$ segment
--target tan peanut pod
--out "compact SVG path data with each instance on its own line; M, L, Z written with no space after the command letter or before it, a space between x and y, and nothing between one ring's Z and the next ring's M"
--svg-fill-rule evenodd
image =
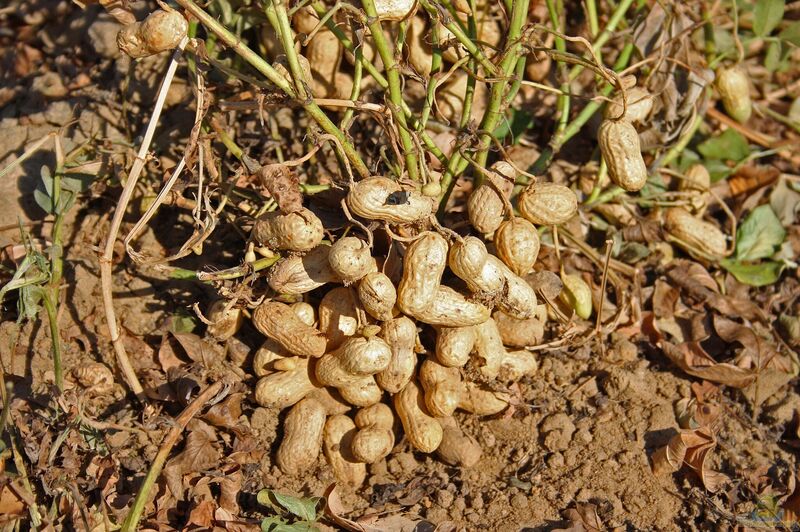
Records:
M540 82L546 78L550 72L552 67L552 61L549 55L542 53L533 53L528 54L526 66L526 78L531 81Z
M691 196L689 200L692 212L700 216L705 210L709 201L711 180L709 172L703 165L698 163L691 166L687 169L684 175L684 179L679 181L678 190L682 192L690 193Z
M583 319L588 319L592 312L592 296L591 289L587 283L578 275L571 274L561 276L563 285L560 297L563 302L573 308L577 316Z
M447 264L448 243L440 234L429 231L422 234L407 248L403 263L403 275L398 288L397 303L401 310L407 314L415 317L419 313L431 305L436 296L443 272Z
M463 387L459 368L444 366L431 359L426 359L421 365L418 378L425 392L425 403L428 411L435 417L443 417L452 416L458 406Z
M295 82L289 66L287 57L282 53L278 53L275 57L272 66L278 74L292 84ZM300 54L299 42L296 47L298 62L303 76L306 81L311 82L312 78L312 73L309 61L306 57ZM283 50L282 45L279 40L278 44L280 52Z
M298 317L301 321L307 325L312 326L316 323L316 312L313 306L305 302L301 301L291 304L290 306L292 310Z
M495 232L494 241L498 257L517 275L523 277L532 271L540 249L540 240L536 228L528 221L522 218L515 217L502 223Z
M636 220L629 207L625 205L616 203L603 203L592 208L593 211L598 213L608 222L615 227L620 228L630 225Z
M397 298L397 293L394 285L389 277L381 272L371 272L362 278L358 285L358 296L360 301L366 312L376 319L383 321L391 320L393 315L393 311Z
M413 376L417 361L417 356L414 350L417 339L417 332L416 325L409 317L401 316L381 324L381 335L391 349L391 359L387 367L376 375L377 384L384 390L390 393L397 393L406 385Z
M105 364L97 362L86 362L72 368L72 374L80 386L84 387L89 394L95 396L102 396L110 394L114 391L115 386L113 373Z
M494 232L502 222L504 218L505 205L502 198L494 188L489 183L483 183L470 194L467 202L468 214L471 225L479 232L483 234L490 234Z
M284 436L276 455L276 463L284 473L293 475L305 473L314 465L322 447L323 434L326 418L324 406L312 399L304 399L298 403L289 411L284 422Z
M351 488L356 488L362 485L367 475L366 464L356 459L351 452L352 444L356 431L356 427L353 421L346 415L336 415L329 418L325 424L323 435L323 448L324 454L339 484L343 484Z
M326 341L324 335L314 328L302 322L288 305L278 302L268 301L263 303L254 311L252 319L254 325L262 334L277 341L289 352L300 356L319 357L325 353Z
M542 225L558 225L564 223L575 215L577 211L577 198L574 192L566 186L553 183L540 182L530 185L519 194L519 209L522 216L533 224Z
M608 175L612 182L627 191L637 191L644 187L647 180L647 169L641 151L639 136L635 128L628 122L622 121L604 120L598 131L598 140L602 157L608 168Z
M448 256L448 264L453 273L463 280L471 292L492 294L501 291L505 285L505 281L501 271L494 262L489 261L489 254L484 243L478 238L471 236L466 236L463 240L454 242L451 247Z
M496 392L486 389L475 383L467 381L459 403L459 409L481 416L489 415L493 415L501 412L507 408L510 400L510 396L502 392Z
M412 380L398 393L394 397L394 406L410 444L419 451L429 453L434 452L441 442L442 436L442 426L427 412L424 402L424 396L418 385Z
M751 115L752 111L752 102L750 94L750 89L748 77L744 70L738 66L731 68L721 68L716 71L716 86L722 100L723 105L728 115L735 120L741 123L747 122Z
M179 12L171 10L157 10L151 13L145 20L124 26L117 34L116 41L120 51L133 58L140 58L175 49L186 36L188 28L188 22Z
M347 285L359 280L371 271L376 271L376 266L375 259L372 257L369 245L364 241L356 237L345 237L336 241L331 247L329 257L328 257L331 268L342 281Z
M654 99L647 89L642 87L634 87L625 92L626 101L624 106L623 101L622 93L618 92L606 105L604 111L604 118L610 120L622 120L633 123L640 123L645 121L653 109Z
M324 244L318 246L303 256L295 255L280 259L270 270L268 274L268 284L276 293L291 295L302 295L328 283L341 281L330 266L328 258L331 246Z
M292 17L292 25L295 32L308 35L315 29L320 20L315 11L311 6L304 6L297 10Z
M505 290L501 299L497 304L500 310L513 317L519 319L526 319L535 314L537 303L536 292L526 281L512 272L501 260L494 256L490 256L488 261L495 265L501 272L505 281Z
M415 16L409 20L406 41L407 61L419 75L426 76L430 74L432 63L432 50L431 46L427 41L428 32L426 20L420 16Z
M468 361L476 340L476 333L474 327L468 326L466 327L440 327L437 331L437 337L435 350L437 361L441 364L448 367L463 367Z
M714 224L702 220L693 216L683 208L676 207L665 210L665 230L678 241L675 243L692 256L706 258L703 254L715 259L723 258L727 253L726 235Z
M453 417L438 418L438 420L443 429L443 436L442 441L436 452L437 456L446 464L457 467L472 467L478 463L482 454L481 447L475 439L463 433L456 421Z
M534 354L525 350L519 350L517 351L507 351L502 361L499 378L501 380L515 382L525 376L530 376L535 374L538 368L538 362Z
M343 414L347 413L354 407L344 400L335 388L325 387L316 387L306 396L319 402L323 405L328 416Z
M338 388L339 392L345 401L357 407L366 407L380 402L384 391L378 386L373 376L365 376L363 377L358 377L346 386Z
M377 374L387 369L393 355L392 350L385 340L377 336L363 337L359 335L345 339L336 352L342 370L350 374L361 376Z
M408 17L416 5L416 0L374 0L375 7L378 19L385 21L399 21Z
M278 211L269 212L260 217L255 223L252 230L252 238L259 244L274 250L286 250L302 252L309 251L318 246L324 237L322 222L312 211L303 208L292 213L284 214Z
M512 317L500 311L493 313L493 318L498 328L503 344L510 347L525 347L538 345L542 341L544 334L544 322L537 316L533 316L527 319L521 320Z
M468 300L460 293L453 289L446 286L440 286L430 306L421 312L417 313L414 317L420 321L431 325L449 327L462 327L474 325L485 322L490 316L490 310L479 302Z
M351 74L346 72L335 72L335 81L333 89L334 91L330 97L337 99L350 99L353 91L354 84L354 80Z
M319 305L318 311L319 315L319 328L327 340L327 347L326 351L330 352L338 348L346 338L355 335L359 327L356 302L352 290L346 287L336 287L325 294Z
M275 371L274 364L277 361L292 356L285 348L276 341L272 339L267 339L255 353L253 361L253 372L256 376L261 377L265 376Z
M260 378L256 385L254 396L256 402L261 406L282 409L290 406L298 402L318 388L311 380L310 359L302 357L287 357L273 361L275 371Z
M218 300L213 302L206 314L206 318L211 323L208 325L207 332L216 339L223 340L230 338L236 334L240 328L244 320L242 309L236 308L225 309L228 303L226 300Z
M351 187L346 198L347 205L352 213L370 220L379 220L398 224L414 222L425 218L431 214L433 206L433 200L417 191L406 191L394 180L379 176L373 176L360 181Z
M309 61L311 69L311 86L313 95L318 98L324 98L333 96L337 93L336 82L336 77L342 57L343 46L333 32L323 29L316 34L306 46L305 54Z
M357 461L372 464L386 457L391 451L394 446L395 440L393 429L394 421L394 415L389 405L378 403L371 406L363 408L356 413L355 424L359 429L352 441L352 453Z
M475 327L476 334L475 353L482 362L478 365L482 374L489 378L495 378L498 376L506 351L497 325L493 319L490 319Z
M289 71L282 65L277 65L274 61L284 53L281 40L273 28L268 24L261 26L260 35L260 41L266 52L266 56L273 62L273 67L283 69L279 72L285 79ZM296 42L295 46L295 50L299 55L300 51L300 43ZM285 55L283 64L285 65Z

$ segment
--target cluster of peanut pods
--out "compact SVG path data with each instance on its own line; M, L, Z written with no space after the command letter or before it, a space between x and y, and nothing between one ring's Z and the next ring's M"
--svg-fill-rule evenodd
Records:
M266 274L270 296L253 311L252 323L267 339L254 356L254 373L259 377L254 396L258 405L290 410L284 422L284 435L276 459L279 468L288 473L305 472L323 451L339 481L357 487L365 478L367 465L387 457L401 433L415 450L437 454L446 463L471 466L480 458L480 447L460 430L453 416L457 409L477 415L499 414L509 406L508 385L536 372L538 359L526 348L541 343L548 312L525 277L533 271L540 244L536 225L558 225L576 214L577 198L569 188L551 183L536 183L522 190L516 199L522 217L515 217L508 203L515 172L507 162L495 163L488 179L471 193L467 203L473 234L461 234L439 227L434 218L436 200L388 178L376 176L353 183L344 200L352 217L359 221L337 238L326 239L322 220L305 206L293 212L270 212L257 219L250 235L255 244L282 255ZM370 233L356 227L372 226L390 241L389 252L377 257ZM225 336L219 314L213 333Z

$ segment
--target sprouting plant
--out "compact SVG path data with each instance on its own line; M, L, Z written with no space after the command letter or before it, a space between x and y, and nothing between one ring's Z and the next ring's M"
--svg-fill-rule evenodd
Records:
M34 199L45 213L54 217L50 244L42 250L21 225L20 229L25 251L25 255L8 283L0 289L0 303L11 290L18 290L18 315L20 320L36 320L42 305L46 311L52 340L52 353L56 387L63 391L63 373L58 315L64 267L62 233L65 216L74 204L77 196L87 188L93 177L90 173L84 173L88 166L96 163L87 163L85 143L65 155L60 135L54 132L37 142L18 159L0 172L1 178L43 146L50 137L55 138L56 165L54 169L44 166L40 169L41 187L34 190Z

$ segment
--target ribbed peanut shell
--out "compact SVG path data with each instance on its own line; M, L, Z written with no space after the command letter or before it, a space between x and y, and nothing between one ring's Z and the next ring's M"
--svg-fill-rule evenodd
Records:
M228 303L226 300L218 300L213 302L206 314L206 318L211 323L208 325L207 332L219 340L225 340L235 335L240 328L244 320L244 316L242 309L236 308L225 309Z
M637 191L644 187L647 180L647 169L642 156L639 136L636 130L629 122L622 121L604 120L598 131L598 140L602 156L607 165L609 177L613 183L627 191Z
M307 472L316 461L322 446L323 434L326 418L325 409L320 403L312 399L304 399L298 403L289 411L284 422L284 436L276 455L276 463L284 473L293 475Z
M454 242L451 247L448 256L448 264L453 272L466 283L467 287L474 293L496 293L503 289L505 282L502 273L495 264L489 262L489 254L484 243L478 238L471 236L466 236L463 240Z
M398 393L394 397L394 404L397 414L401 421L404 431L409 442L413 447L422 452L429 453L434 452L441 442L443 433L441 425L426 410L423 393L415 382L411 381Z
M276 293L291 295L302 295L331 282L342 282L331 268L329 260L330 245L322 244L313 249L304 256L294 255L280 259L270 270L268 274L268 284Z
M571 274L569 275L562 275L563 288L560 296L563 301L575 310L576 315L583 319L588 319L592 312L593 306L591 288L579 275Z
M356 488L363 484L367 473L365 464L354 457L351 450L354 437L356 433L356 427L353 421L346 415L336 415L329 418L325 424L323 435L323 449L327 462L331 467L337 482L351 488Z
M542 341L544 334L544 323L539 317L535 316L522 320L516 319L502 312L494 312L493 318L498 328L503 344L510 347L521 347L536 346Z
M427 40L429 34L425 19L418 15L409 20L406 41L407 62L413 67L417 74L425 76L430 74L432 62L432 48L430 44Z
M345 237L338 240L331 246L328 258L331 268L338 277L347 285L359 280L371 271L376 270L376 264L368 244L364 241L356 237Z
M267 339L256 352L253 359L253 372L257 377L262 377L275 371L274 364L277 361L292 355L281 345L276 341L272 339Z
M335 354L339 359L342 369L348 373L359 376L374 375L387 369L392 358L393 353L387 342L377 336L367 338L360 336L346 338Z
M564 185L546 182L531 184L519 194L519 210L523 217L533 224L542 225L560 225L574 216L577 211L577 198L574 192Z
M370 272L361 279L358 285L358 296L361 303L367 313L377 320L386 321L392 319L392 312L397 300L397 294L396 289L390 278L382 272Z
M390 393L397 393L406 385L413 376L417 361L417 356L414 350L417 338L416 324L409 317L402 316L385 322L381 327L380 335L388 345L391 351L391 358L387 367L376 375L377 382L380 387Z
M346 200L347 205L352 213L370 220L379 220L394 223L411 223L431 215L433 200L416 191L405 191L396 181L383 177L377 176L367 178L356 183L349 191Z
M475 327L476 332L475 353L480 360L479 367L482 374L489 378L496 378L500 370L501 365L506 353L498 327L493 319L489 319L483 323Z
M395 441L393 429L394 421L394 414L389 406L381 402L358 411L355 417L355 424L359 429L352 441L352 453L356 460L370 464L377 462L387 456L394 446Z
M472 467L478 463L482 454L482 448L475 439L467 435L462 431L453 417L438 418L438 420L443 429L443 436L442 441L436 452L437 456L446 464L457 467Z
M468 361L476 340L476 333L474 327L468 326L466 327L440 327L437 331L436 345L435 349L437 361L444 366L453 367L463 367Z
M398 287L397 304L403 312L414 317L430 306L436 296L443 272L447 264L448 245L446 240L437 233L428 231L422 234L407 248L403 263L403 275Z
M446 367L431 359L426 359L422 364L419 371L419 381L425 392L425 403L428 410L434 417L444 417L451 416L458 406L463 387L461 381L460 369L456 367Z
M459 405L459 409L481 416L489 415L493 415L501 412L507 408L510 400L509 394L486 389L475 383L466 381Z
M654 102L653 97L648 90L642 87L635 87L626 91L625 96L625 103L623 106L623 100L622 93L616 93L614 97L606 105L604 112L604 118L612 120L624 120L628 122L635 123L644 122L652 110ZM623 117L623 108L625 111Z
M256 402L262 406L283 409L296 403L318 388L312 381L309 367L310 359L302 357L280 358L284 369L271 372L260 378L256 385L254 396Z
M166 51L175 49L183 38L187 36L188 22L177 10L155 10L145 20L124 26L117 34L116 41L119 48L122 52L133 58L140 58Z
M389 21L399 21L404 19L409 15L416 5L416 0L376 0L374 1L377 16L380 20Z
M467 201L468 214L471 225L479 232L485 234L490 234L494 232L502 222L505 208L503 200L498 193L491 185L484 183L472 192Z
M439 286L430 306L413 316L420 321L430 325L450 327L463 327L482 323L490 318L490 310L480 303L466 299L462 294L446 286Z
M359 325L356 302L351 288L343 287L336 287L325 294L318 307L319 321L319 328L327 339L327 351L332 351L340 346L345 339L352 336L357 332Z
M301 301L290 305L293 311L303 323L313 327L316 322L316 311L314 307L308 303Z
M342 57L343 46L334 33L324 28L314 36L306 47L305 54L308 59L311 70L311 86L313 95L318 98L327 98L337 94L337 74Z
M710 189L711 181L709 172L703 165L698 163L689 167L684 174L684 179L680 180L678 186L679 191L692 194L689 199L691 210L696 214L702 214L706 209L710 195Z
M252 230L252 238L261 245L274 250L287 250L301 252L309 251L319 245L324 236L322 222L313 212L305 208L301 208L300 210L286 214L276 211L267 213L260 217L255 223Z
M254 325L262 334L277 341L292 354L311 357L320 357L325 353L326 345L325 336L318 330L303 323L288 305L279 302L270 301L262 303L254 312L252 320Z
M537 303L536 291L523 279L511 271L501 260L494 256L490 256L489 260L502 274L505 281L505 289L502 297L497 305L502 311L515 318L520 319L526 319L535 314Z
M516 275L524 276L531 272L539 253L540 241L538 233L533 224L524 219L515 217L502 223L495 232L494 241L498 256Z
M677 244L690 254L694 256L698 250L714 258L721 258L726 255L727 247L726 236L716 225L695 217L683 208L669 208L665 213L665 229L671 235L680 240Z
M747 122L752 113L752 102L750 94L750 88L747 74L739 67L722 68L717 71L716 87L720 94L725 109L729 116L735 120L741 123Z
M384 391L378 386L373 376L365 376L356 379L347 385L338 389L344 400L355 406L362 407L366 407L380 402Z
M530 376L535 374L538 368L538 361L533 353L525 350L520 350L516 351L507 351L502 362L499 376L500 380L515 382L525 376Z

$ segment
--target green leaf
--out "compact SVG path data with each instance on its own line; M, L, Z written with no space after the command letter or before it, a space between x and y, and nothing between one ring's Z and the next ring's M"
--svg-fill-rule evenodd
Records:
M796 21L789 24L780 32L779 37L782 40L793 44L796 46L800 46L800 21Z
M707 159L730 160L737 162L741 161L749 155L750 151L748 143L745 137L733 129L728 129L720 135L708 139L703 142L697 147L699 152Z
M785 5L785 0L758 0L755 6L754 13L753 28L756 35L762 37L769 35L781 21L783 17Z
M305 521L311 522L316 521L317 507L321 499L320 497L302 498L294 497L289 495L278 493L273 491L272 495L277 502L290 513Z
M53 209L52 200L46 193L41 190L37 188L33 193L34 199L38 206L47 213L51 214Z
M719 263L736 278L741 283L756 287L766 286L777 282L785 266L783 263L772 261L765 261L753 264L744 263L736 260L728 259L724 259Z
M705 166L709 173L712 183L715 183L728 177L732 172L732 168L727 165L722 161L717 159L707 159L705 162Z
M781 57L781 41L771 41L765 54L764 65L769 72L775 72L780 65Z
M758 207L751 212L737 230L736 259L748 261L753 261L771 256L782 243L786 233L779 220L769 204L765 204Z
M290 524L287 523L279 517L269 517L262 520L261 525L262 532L313 532L318 531L318 528L306 522L301 522Z
M525 131L532 127L534 123L533 115L526 111L513 109L510 118L507 118L500 123L494 131L493 136L498 139L502 139L511 133L514 144Z

